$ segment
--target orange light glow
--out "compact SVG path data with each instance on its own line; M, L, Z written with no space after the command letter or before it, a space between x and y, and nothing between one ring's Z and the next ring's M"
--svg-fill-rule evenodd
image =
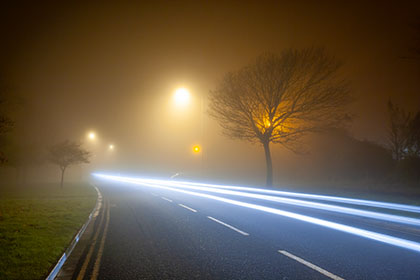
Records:
M200 148L198 145L195 145L193 148L193 152L195 153L199 153L201 149Z

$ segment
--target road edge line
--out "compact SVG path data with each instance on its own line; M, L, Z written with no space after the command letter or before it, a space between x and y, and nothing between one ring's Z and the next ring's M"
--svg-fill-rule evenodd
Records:
M91 222L92 218L97 216L99 211L102 206L102 203L103 197L101 193L97 187L92 183L90 183L95 189L97 192L97 198L95 206L92 210L87 220L82 226L60 258L57 263L45 279L48 280L53 280L58 274L63 266L65 262L68 258L78 242L85 231L90 222Z
M109 197L107 200L107 206L106 210L107 210L106 216L106 220L104 228L102 237L100 241L100 245L93 268L92 274L91 276L91 280L95 280L98 278L101 261L103 255L104 247L107 235L109 224L110 218L110 214Z

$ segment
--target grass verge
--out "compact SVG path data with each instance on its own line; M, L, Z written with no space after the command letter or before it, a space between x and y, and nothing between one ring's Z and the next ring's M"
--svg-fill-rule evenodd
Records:
M66 184L62 190L57 184L43 184L45 185L9 186L0 188L0 279L44 279L67 247L74 236L86 220L96 202L96 191L87 184Z

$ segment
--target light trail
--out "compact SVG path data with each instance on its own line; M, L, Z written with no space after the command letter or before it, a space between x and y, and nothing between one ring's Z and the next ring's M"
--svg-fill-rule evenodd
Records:
M413 218L381 213L370 211L351 208L309 201L265 195L250 193L219 189L204 187L199 187L179 184L179 183L168 182L163 185L204 191L223 194L252 198L281 203L291 205L322 210L358 216L376 219L385 221L412 225L415 226L420 226L420 219ZM157 185L156 182L152 184Z
M178 187L209 192L238 196L269 201L291 205L322 210L363 217L381 220L389 222L400 223L415 226L420 226L420 219L413 218L370 211L351 208L303 200L300 200L282 197L265 195L253 193L242 192L224 189L187 185L177 182L160 180L160 184L154 182L148 184L160 185L164 185L174 187ZM138 182L149 181L147 180L135 179L127 178L127 180L133 180L134 182Z
M234 186L200 183L169 180L163 180L143 178L130 178L134 180L148 183L163 184L167 185L169 181L170 182L176 184L207 187L222 189L228 189L242 191L246 191L258 193L270 194L279 196L296 197L301 198L335 202L356 205L387 209L396 210L415 213L420 213L420 206L409 205L396 203L384 202L360 199L331 196L301 193L281 191L247 187ZM101 175L96 173L92 175ZM111 176L110 174L105 176Z
M388 235L370 231L342 224L308 216L291 212L273 208L239 201L208 194L194 192L176 188L144 183L128 178L117 176L113 176L100 174L96 174L97 177L110 180L129 183L147 187L163 189L205 198L251 209L282 216L314 224L339 231L351 234L365 238L378 241L387 244L415 251L420 253L420 243Z
M198 183L186 182L182 182L183 184L192 185L198 185L212 187L216 188L231 189L263 193L264 193L282 196L296 197L310 199L343 203L348 204L366 206L380 208L416 213L420 213L420 207L418 206L395 203L368 200L351 198L311 194L291 192L263 189L246 187L232 186L219 185Z

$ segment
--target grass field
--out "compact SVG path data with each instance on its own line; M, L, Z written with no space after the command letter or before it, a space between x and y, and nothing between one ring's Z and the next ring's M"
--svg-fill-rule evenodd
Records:
M23 187L9 186L0 188L0 279L44 279L52 267L67 247L74 236L86 220L96 202L96 190L87 184L66 184L62 190L57 184L29 185Z

